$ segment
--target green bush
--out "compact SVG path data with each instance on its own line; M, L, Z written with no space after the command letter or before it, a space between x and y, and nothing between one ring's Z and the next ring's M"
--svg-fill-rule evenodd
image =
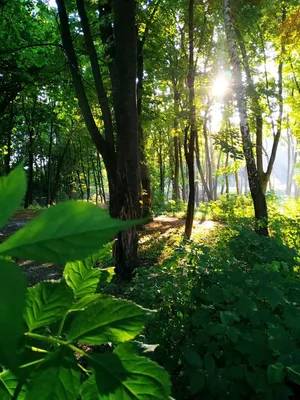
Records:
M298 373L300 369L300 302L300 289L299 280L292 278L287 279L278 272L271 271L262 266L249 271L236 266L231 265L222 269L200 274L199 284L194 288L192 297L195 310L190 316L190 335L184 344L188 351L183 351L186 367L185 372L189 379L191 394L201 393L201 398L215 399L288 399L293 393L294 384L300 384Z
M0 245L0 400L19 399L33 400L54 399L60 400L91 399L168 399L170 391L169 378L165 371L151 360L139 354L145 351L145 347L137 342L127 343L141 333L152 312L126 300L122 300L96 293L99 282L110 278L108 271L92 267L108 249L99 250L120 230L137 223L137 221L123 221L111 219L107 212L91 204L82 202L65 202L48 209ZM27 290L21 269L6 257L15 257L43 262L66 263L62 282L43 282ZM10 218L19 205L26 191L25 175L21 165L6 178L0 178L0 228Z
M172 217L182 217L186 211L187 207L186 203L183 200L179 199L178 200L166 199L164 195L160 192L153 197L152 209L153 213L155 216L162 215L168 215Z
M160 265L141 271L127 292L131 298L146 307L153 306L159 310L155 318L147 327L144 340L161 344L152 357L164 366L171 375L173 386L173 396L178 399L287 399L299 395L300 351L300 285L298 275L292 268L297 264L297 253L285 246L277 239L262 238L248 229L235 229L223 227L206 238L202 245L190 241L173 248L173 254Z

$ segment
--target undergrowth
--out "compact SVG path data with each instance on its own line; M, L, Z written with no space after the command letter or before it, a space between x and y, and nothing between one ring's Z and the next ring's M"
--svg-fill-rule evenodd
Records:
M191 241L183 241L176 232L170 235L161 248L158 236L153 238L152 245L158 244L159 262L147 268L140 269L133 282L121 288L116 285L110 286L110 290L121 291L120 295L133 300L146 307L158 309L156 317L144 331L144 341L160 343L152 357L167 369L172 379L174 398L179 399L290 399L299 398L300 372L300 285L298 273L299 263L298 245L299 241L299 202L287 202L280 204L274 196L268 196L271 238L260 237L251 230L253 219L251 199L247 197L223 199L215 204L205 205L207 214L219 222L209 230L204 230L199 225ZM147 238L146 245L151 247L151 238Z

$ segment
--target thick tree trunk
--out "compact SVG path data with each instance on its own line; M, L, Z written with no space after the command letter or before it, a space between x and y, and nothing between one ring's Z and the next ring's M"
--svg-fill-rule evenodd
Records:
M114 208L111 215L123 219L136 219L139 215L139 184L138 133L137 118L136 85L137 49L135 19L135 0L113 0L114 12L115 56L114 60L115 82L116 91L114 104L116 121L117 135L117 183L116 192L118 197ZM125 231L119 232L115 247L116 265L116 273L126 280L131 279L133 273L138 264L137 253L138 238L135 226Z
M77 4L84 33L84 37L89 56L103 118L106 118L105 125L105 139L100 133L93 117L81 76L78 63L71 36L67 12L65 7L64 0L56 0L58 8L62 41L69 64L74 87L86 126L97 149L101 153L107 172L110 196L109 208L111 216L124 219L136 219L139 213L138 188L139 175L138 154L137 108L136 103L136 69L137 63L135 13L135 0L113 0L114 21L113 25L114 33L114 45L113 60L109 64L111 73L117 136L116 152L110 127L110 123L106 117L107 113L106 106L106 96L100 81L101 77L97 60L97 56L89 29L83 1L78 0ZM124 279L130 279L137 264L137 239L136 228L132 228L127 231L119 233L115 248L116 272ZM101 36L105 36L106 32L101 28ZM108 26L110 32L113 26Z
M223 13L229 54L233 70L233 76L235 84L235 90L239 113L240 121L240 127L242 139L244 156L245 156L248 174L250 190L254 205L255 215L257 222L257 227L256 231L260 234L268 236L268 230L267 226L268 222L268 216L266 200L260 184L257 170L253 153L248 118L246 100L245 89L243 84L241 63L237 49L235 33L231 15L231 11L230 0L223 0Z

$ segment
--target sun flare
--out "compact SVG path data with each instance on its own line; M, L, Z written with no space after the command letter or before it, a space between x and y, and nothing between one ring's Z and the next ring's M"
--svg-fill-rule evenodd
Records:
M212 88L212 92L213 96L219 97L221 98L224 96L228 89L229 83L227 78L223 76L218 76L213 83Z

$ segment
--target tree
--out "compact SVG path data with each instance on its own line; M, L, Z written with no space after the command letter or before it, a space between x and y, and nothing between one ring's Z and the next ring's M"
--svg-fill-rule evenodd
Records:
M74 87L80 108L91 137L97 149L102 156L107 171L110 193L109 209L111 216L123 219L135 219L139 216L138 191L139 174L138 159L138 142L136 96L136 47L135 0L115 0L112 5L114 13L113 30L114 30L113 59L110 66L112 79L113 103L116 127L116 141L114 135L111 111L98 62L98 57L89 24L88 17L83 0L77 0L77 9L79 14L85 42L91 67L96 91L103 118L105 138L100 132L93 115L81 74L78 59L74 47L71 35L68 17L64 0L57 0L62 41L68 59ZM137 239L136 228L133 227L124 232L119 233L115 248L116 272L124 279L130 279L137 264ZM103 14L101 6L98 13Z
M231 5L230 0L223 0L223 10L224 22L227 38L228 51L232 64L236 98L239 112L241 134L242 138L243 150L246 162L248 176L251 195L253 200L256 220L257 220L257 231L259 234L267 236L268 232L267 224L268 218L266 199L260 184L257 168L255 162L253 151L253 147L250 134L246 100L245 89L242 78L242 74L241 61L238 54L236 36L232 19L231 10Z
M194 216L195 200L195 179L194 162L195 142L197 134L196 118L195 95L195 77L194 54L194 0L189 0L188 13L188 23L189 45L189 71L188 78L189 100L189 125L185 129L185 156L188 168L189 182L189 193L187 213L185 229L185 235L188 240L191 236Z

